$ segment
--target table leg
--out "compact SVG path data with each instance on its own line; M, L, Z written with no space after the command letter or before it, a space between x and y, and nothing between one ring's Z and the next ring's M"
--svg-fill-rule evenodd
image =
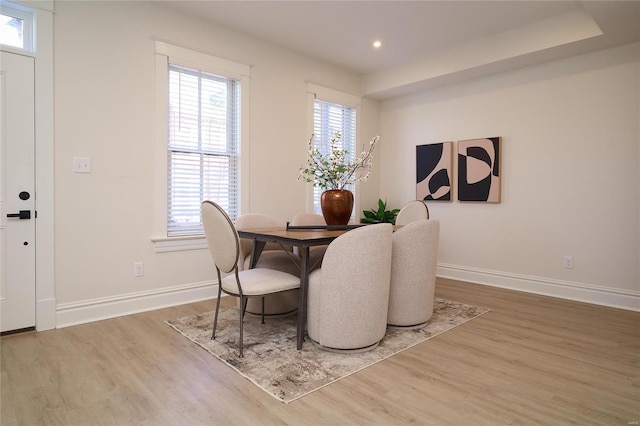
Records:
M300 246L301 256L301 273L300 280L299 299L297 325L297 349L301 350L303 345L306 326L307 294L309 275L309 246Z
M254 269L264 248L266 244L267 243L263 241L259 241L254 239L253 242L251 257L249 269Z

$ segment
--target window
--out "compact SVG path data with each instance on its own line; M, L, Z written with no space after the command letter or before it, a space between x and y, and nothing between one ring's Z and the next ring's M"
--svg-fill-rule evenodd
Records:
M200 203L207 198L221 205L233 220L238 216L247 193L243 188L248 180L247 149L242 149L244 142L243 135L248 124L248 111L240 106L249 103L250 67L157 40L155 74L157 97L156 107L158 148L156 152L157 173L156 182L156 202L153 240L157 252L188 250L206 248L200 214Z
M177 65L169 64L169 103L167 161L168 169L167 224L168 236L203 233L200 215L200 205L203 200L212 200L219 204L234 221L237 216L238 209L239 135L239 117L240 83L236 80Z
M314 99L314 114L313 118L314 126L314 141L319 150L323 153L329 153L331 139L335 137L337 131L341 132L342 149L349 151L347 160L352 161L355 155L356 139L356 108L317 99ZM323 190L314 186L313 203L313 207L314 213L321 214L320 197ZM355 197L355 185L350 185L344 188L353 192Z
M33 34L33 12L29 9L14 3L7 2L3 2L3 6L0 15L0 41L2 45L28 51L34 51Z

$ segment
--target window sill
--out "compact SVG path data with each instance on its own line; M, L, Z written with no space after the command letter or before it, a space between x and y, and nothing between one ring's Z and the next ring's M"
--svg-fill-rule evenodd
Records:
M158 253L207 249L208 245L206 239L203 235L196 235L194 236L170 237L152 237L151 240L154 244L155 252Z

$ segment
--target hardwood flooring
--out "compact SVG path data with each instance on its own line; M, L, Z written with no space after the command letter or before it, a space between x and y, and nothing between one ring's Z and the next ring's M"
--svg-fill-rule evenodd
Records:
M289 404L278 401L166 325L164 320L214 309L212 300L45 332L5 336L1 338L1 374L0 425L20 425L390 425L415 424L428 425L637 425L640 420L640 313L603 307L439 278L435 294L440 297L491 308L491 312Z

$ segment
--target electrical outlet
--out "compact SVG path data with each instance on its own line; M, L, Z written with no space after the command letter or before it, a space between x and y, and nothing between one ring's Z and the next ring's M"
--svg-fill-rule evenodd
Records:
M563 262L564 268L569 269L573 269L573 257L571 256L566 256L563 258Z
M91 162L90 158L84 157L74 157L73 160L73 172L76 173L90 173L91 171Z
M144 275L144 266L143 262L135 262L133 265L133 273L134 277L140 277Z

